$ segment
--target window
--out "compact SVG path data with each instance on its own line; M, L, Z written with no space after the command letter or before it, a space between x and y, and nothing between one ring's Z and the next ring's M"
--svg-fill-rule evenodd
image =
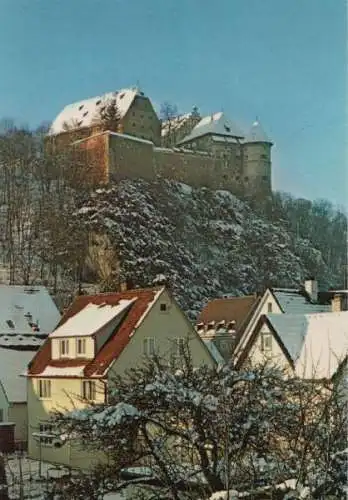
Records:
M4 418L3 416L4 414L3 409L0 409L0 422L3 422Z
M51 380L43 379L39 379L38 382L38 387L39 397L43 399L46 399L51 398Z
M9 327L9 328L14 329L15 327L14 322L11 320L7 320L6 322Z
M264 352L268 352L272 351L272 335L269 333L262 333L261 336L261 351Z
M87 400L94 401L96 398L96 385L95 381L83 381L82 384L82 397Z
M267 305L267 309L268 313L271 313L272 311L272 304L270 301Z
M39 426L39 440L41 445L52 446L53 444L53 440L55 436L54 431L53 424L44 423L40 423Z
M245 181L248 181L249 179L248 175L247 177L246 175L244 178Z
M161 303L160 306L160 311L163 312L167 311L167 305L165 303Z
M69 354L69 340L65 339L59 341L59 352L61 357L67 357Z
M86 339L77 339L76 344L76 353L78 356L81 355L85 355L86 353Z
M143 341L143 354L147 356L151 356L155 354L155 338L145 338Z

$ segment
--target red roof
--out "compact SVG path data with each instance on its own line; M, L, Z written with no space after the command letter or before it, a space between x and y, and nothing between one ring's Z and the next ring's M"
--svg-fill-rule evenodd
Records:
M98 305L104 304L111 305L117 305L120 300L127 300L136 299L130 306L125 315L122 321L111 335L109 339L96 354L94 360L68 359L51 360L51 340L49 337L36 354L30 364L28 371L28 376L40 375L48 365L63 368L81 366L85 377L98 376L102 376L113 360L116 360L127 345L134 328L147 310L150 303L154 300L156 295L162 288L152 288L150 289L138 289L117 293L107 293L90 296L81 296L77 297L62 318L57 328L79 312L90 303Z
M227 323L234 321L236 322L235 328L238 332L242 328L245 322L258 303L259 299L255 294L250 296L232 297L227 298L215 299L211 301L204 307L199 316L197 323L204 323L206 324L214 321L218 323L223 320Z

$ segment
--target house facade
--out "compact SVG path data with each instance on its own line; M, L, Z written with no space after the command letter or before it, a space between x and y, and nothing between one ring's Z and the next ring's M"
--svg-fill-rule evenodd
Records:
M268 361L303 379L320 380L330 380L335 376L347 359L348 351L348 311L305 314L268 314L261 316L252 333L242 354L237 363L237 368L241 368L245 365L255 365L262 364Z
M241 357L254 330L258 322L263 315L272 314L305 314L329 312L334 308L331 304L334 294L333 292L326 292L322 293L318 291L318 282L312 278L306 281L301 289L271 288L266 289L249 319L247 324L238 339L233 354L234 363L238 364Z
M39 457L47 461L79 468L89 468L102 459L102 455L93 457L80 447L74 440L67 440L62 436L57 435L53 426L49 421L50 416L54 410L65 411L86 406L91 403L103 403L115 375L122 375L133 367L138 367L149 357L156 354L165 360L180 359L184 344L188 342L194 365L206 364L214 367L216 363L209 350L180 309L168 291L164 288L138 289L117 293L78 297L64 316L56 329L48 338L29 366L27 377L29 416L29 456L35 459Z

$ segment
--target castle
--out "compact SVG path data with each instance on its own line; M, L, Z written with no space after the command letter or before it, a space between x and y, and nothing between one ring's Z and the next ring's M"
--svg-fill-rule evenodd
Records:
M149 180L161 177L185 183L195 187L208 187L212 189L225 189L237 194L266 196L271 193L271 151L272 143L265 133L259 122L255 121L247 135L221 111L202 118L195 107L192 112L163 122L159 119L149 98L137 88L130 88L82 101L66 106L53 122L49 131L49 142L57 146L72 144L88 155L88 160L98 165L97 182L105 184L127 178L133 179L142 178ZM118 114L117 126L106 130L101 125L101 114L111 100L116 103Z

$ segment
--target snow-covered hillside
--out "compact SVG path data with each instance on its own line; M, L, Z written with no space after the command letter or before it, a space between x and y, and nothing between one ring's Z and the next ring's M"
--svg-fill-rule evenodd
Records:
M193 318L208 299L226 294L241 294L259 291L268 285L279 286L297 286L309 275L314 275L326 286L330 284L330 274L320 252L311 246L310 241L296 238L283 227L260 218L243 202L227 191L211 191L207 189L193 189L186 185L162 180L154 183L127 180L106 189L98 189L87 202L83 203L78 213L79 219L97 234L106 235L110 245L115 253L111 263L115 275L120 271L122 277L130 280L134 286L148 286L165 277L185 311Z

